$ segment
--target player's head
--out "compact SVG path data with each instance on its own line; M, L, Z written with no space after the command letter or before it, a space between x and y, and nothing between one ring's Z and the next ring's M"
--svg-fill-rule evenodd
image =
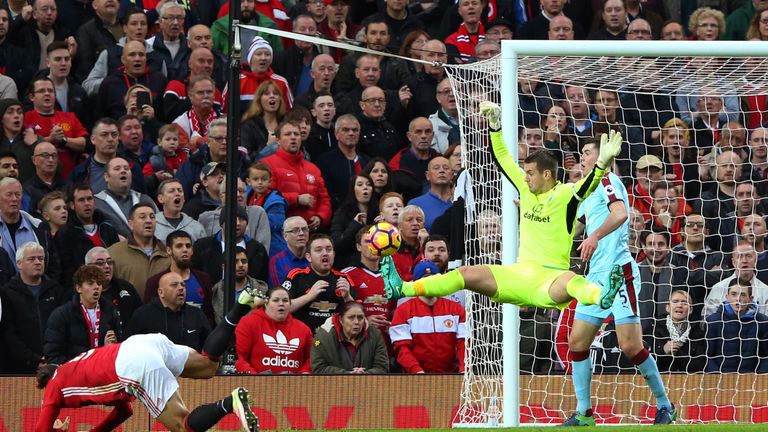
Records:
M535 194L543 193L549 191L557 183L556 176L558 165L557 161L550 151L544 150L540 150L526 157L524 161L525 180L531 192Z
M368 231L371 227L371 225L365 225L356 232L355 238L355 242L357 251L360 252L361 260L369 262L375 262L380 261L381 257L373 253L368 246L368 240L366 239L366 235Z
M60 365L55 364L46 364L39 367L36 373L36 385L38 389L44 389Z
M597 161L599 153L599 145L597 141L593 140L589 140L584 144L582 148L582 152L580 158L580 166L583 174L585 175L593 169Z

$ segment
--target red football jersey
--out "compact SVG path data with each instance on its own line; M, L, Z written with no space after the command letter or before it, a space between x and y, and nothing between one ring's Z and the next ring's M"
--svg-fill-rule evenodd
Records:
M88 132L83 126L75 114L70 112L55 111L53 115L43 115L33 109L24 113L24 129L28 128L32 128L36 135L43 137L49 136L54 125L59 125L64 131L64 135L68 138L76 138L88 136ZM68 178L70 173L79 162L79 155L67 148L58 148L57 150L62 169L61 172L62 178Z
M114 344L85 352L59 367L47 385L45 391L42 410L37 425L36 431L49 431L61 408L74 408L91 405L104 405L113 406L132 401L134 397L128 394L119 379L116 372L115 363L121 344Z
M383 280L379 271L372 271L364 267L348 267L342 270L342 273L349 275L351 279L355 282L354 289L359 300L361 300L364 306L366 316L377 315L382 315L389 320L396 305L396 302L390 300L386 297Z

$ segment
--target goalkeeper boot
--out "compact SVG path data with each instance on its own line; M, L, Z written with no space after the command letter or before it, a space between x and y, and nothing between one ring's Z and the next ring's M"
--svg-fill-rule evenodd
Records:
M623 268L619 265L614 265L611 270L608 281L602 288L600 298L600 307L603 309L610 309L618 292L624 283L625 282Z
M251 409L248 394L248 390L242 387L239 387L232 391L232 402L233 412L238 418L241 424L243 431L250 432L258 432L258 418Z
M577 412L564 421L560 426L594 426L596 425L594 417L592 414L592 410L591 409L587 411L587 415L583 415Z
M237 298L237 302L244 305L248 306L252 308L259 306L266 303L266 293L258 288L258 287L247 285L240 293Z
M391 256L386 256L381 259L380 270L384 283L386 296L390 299L398 299L405 296L402 291L403 282L395 267L393 260Z
M677 411L673 405L671 409L665 407L658 409L654 420L654 424L671 424L677 419L678 415Z

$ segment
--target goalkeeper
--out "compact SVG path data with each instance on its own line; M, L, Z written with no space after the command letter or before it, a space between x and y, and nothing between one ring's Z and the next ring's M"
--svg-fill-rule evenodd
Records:
M572 357L573 379L577 402L576 412L564 422L562 426L590 426L595 424L590 397L590 386L592 374L592 364L589 354L591 345L605 318L613 314L619 345L624 354L637 366L657 400L658 408L653 424L670 424L676 419L677 413L668 398L655 361L643 344L638 307L638 296L641 285L639 269L629 250L629 206L626 188L615 174L609 173L604 176L598 189L580 204L578 211L579 221L577 225L577 233L585 228L588 236L579 247L582 261L589 262L588 280L598 284L617 263L623 270L624 283L618 294L618 298L609 311L591 305L577 304L573 326L569 336L569 346ZM582 171L586 173L593 170L597 159L597 149L594 143L586 143L583 148L580 160Z
M403 282L398 274L390 257L382 259L381 270L387 295L390 299L405 296L429 296L442 297L465 288L489 297L496 302L545 308L565 308L574 297L584 304L597 304L603 309L610 308L624 280L621 267L617 265L612 268L603 288L568 270L578 205L596 189L610 164L621 149L622 136L612 130L609 137L603 134L597 165L576 184L561 184L556 180L557 162L548 151L538 151L524 159L524 173L510 155L502 139L500 128L501 109L497 104L488 101L480 103L480 113L488 119L494 158L504 174L518 190L520 195L520 245L518 263L506 266L498 265L465 266L447 273L428 277L412 282Z

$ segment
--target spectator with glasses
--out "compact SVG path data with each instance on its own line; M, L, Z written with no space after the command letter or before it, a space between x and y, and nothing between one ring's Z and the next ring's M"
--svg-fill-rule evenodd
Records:
M100 268L104 275L104 280L102 286L101 298L115 307L119 323L116 332L119 340L123 340L123 331L136 310L143 305L141 298L132 284L126 280L114 276L114 261L107 249L103 247L98 246L90 249L85 255L84 263L90 265L94 265Z
M58 160L58 154L54 145L49 142L44 141L37 144L33 151L32 160L35 168L35 172L32 178L24 183L24 191L30 196L31 200L30 205L32 209L37 209L39 201L48 193L62 190L66 185L65 181L57 174Z
M291 270L298 268L306 268L310 264L305 255L310 230L306 221L301 216L286 217L283 227L283 234L286 244L286 248L271 255L269 262L269 286L278 286L282 284Z
M360 122L360 139L358 143L358 150L372 158L381 157L387 160L391 159L397 152L405 146L400 134L392 123L386 118L385 113L388 102L385 93L380 87L374 86L365 89L361 94L360 107L362 115L357 116Z

